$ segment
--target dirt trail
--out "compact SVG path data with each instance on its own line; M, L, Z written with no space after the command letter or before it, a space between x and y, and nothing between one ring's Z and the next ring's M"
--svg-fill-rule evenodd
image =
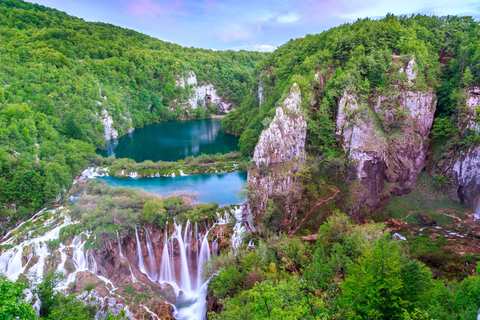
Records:
M310 213L314 211L313 210L324 203L329 201L336 197L340 191L338 187L331 185L326 185L330 188L334 190L334 194L331 196L327 198L325 198L316 203L306 214L299 224L295 229L291 231L289 237L291 238L298 230L303 224L305 220L309 217Z
M464 213L469 218L465 219L461 219L453 213L457 211L452 209L448 209L444 208L445 209L438 209L433 211L434 213L446 216L452 218L456 220L460 223L464 223L473 220L473 212L469 213ZM408 218L413 214L421 213L425 211L426 210L421 211L417 211L413 210L414 211L408 211L408 213L406 217L399 219L403 221L404 221Z

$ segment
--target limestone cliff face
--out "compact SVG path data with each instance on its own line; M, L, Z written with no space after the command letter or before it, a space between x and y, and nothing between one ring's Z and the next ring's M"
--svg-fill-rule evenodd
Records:
M475 219L480 219L479 201L480 189L480 146L476 145L467 150L460 151L456 156L453 153L449 159L445 159L449 162L447 174L453 178L454 186L461 200L471 207L476 209ZM459 125L460 133L464 134L467 129L478 131L480 130L480 125L474 119L478 116L475 107L480 106L480 87L475 87L467 92L466 107L459 117Z
M336 125L337 136L354 165L355 171L351 178L357 179L352 190L353 202L350 208L352 212L357 211L361 205L366 205L369 209L374 210L387 203L391 196L407 194L412 191L424 167L428 146L427 139L432 126L435 109L436 98L434 92L415 92L410 86L415 81L414 63L413 58L408 64L406 72L409 85L404 89L399 90L392 88L392 93L387 97L380 96L376 98L376 102L369 105L361 105L353 94L346 91L340 101Z
M186 82L191 88L192 92L192 96L188 99L188 103L192 109L196 109L200 104L202 108L206 109L206 103L210 101L218 106L221 113L227 113L234 108L233 107L232 104L222 100L222 98L218 96L216 89L212 84L205 84L199 85L197 81L196 74L191 70L186 77L181 77L176 80L176 86L181 87L185 89Z
M260 215L267 209L268 199L274 197L285 197L285 207L290 221L296 218L296 202L299 198L298 189L298 183L294 176L305 162L305 141L307 124L304 116L300 109L301 101L300 91L296 84L291 87L290 95L285 100L282 107L277 107L275 116L267 129L263 131L256 146L253 159L255 164L254 168L250 169L248 175L248 181L250 192L249 201L251 212L255 218Z

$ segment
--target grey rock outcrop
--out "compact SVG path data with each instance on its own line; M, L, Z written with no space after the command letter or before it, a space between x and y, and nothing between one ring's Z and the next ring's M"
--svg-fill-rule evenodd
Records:
M336 133L354 166L355 171L351 176L356 178L356 187L352 188L352 194L354 206L350 209L352 213L357 211L361 205L366 205L370 210L374 210L387 203L392 195L403 195L412 191L425 165L428 146L428 136L432 127L436 101L434 93L430 91L422 92L416 92L411 88L407 87L393 92L387 97L379 96L373 106L361 105L353 94L345 91L339 103L339 109L336 124ZM415 80L414 59L408 63L407 72L407 77L409 85Z
M120 315L122 310L124 310L126 319L134 320L136 319L133 314L129 309L128 306L124 306L123 304L117 303L115 298L107 297L101 297L96 290L89 291L91 292L85 291L78 295L78 299L84 303L93 306L97 307L97 312L94 319L99 320L106 319L110 313L116 316Z
M480 219L480 210L479 206L480 192L480 146L476 145L471 147L467 150L461 151L450 166L450 173L453 179L454 185L461 200L471 207L475 209L475 219ZM474 131L480 131L480 126L475 120L477 113L475 107L480 106L480 87L475 87L467 91L466 108L459 118L459 125L460 133L464 134L467 129Z
M285 100L282 107L277 107L275 116L268 128L263 131L256 146L253 159L255 164L254 168L250 169L248 175L248 182L250 191L249 202L251 212L254 218L266 211L269 197L281 196L288 199L284 204L288 220L296 219L296 202L299 198L298 190L299 186L297 180L294 176L305 163L305 144L307 123L300 108L301 102L300 90L295 83L291 89L290 94Z
M220 113L227 113L234 108L233 107L232 104L222 100L220 96L218 96L216 88L211 84L207 84L199 85L197 80L196 75L193 71L189 71L186 77L181 77L176 80L176 86L185 89L187 84L189 85L192 91L192 97L188 99L188 103L192 109L196 109L200 105L204 109L206 109L206 103L210 101L218 106Z
M102 114L100 116L100 121L104 126L104 136L107 141L117 139L119 138L119 133L115 127L114 125L115 121L112 117L108 112L106 109L102 110ZM119 131L126 133L130 133L134 131L134 129L132 126L132 121L129 117L122 116L126 125L121 125L119 126L121 130Z

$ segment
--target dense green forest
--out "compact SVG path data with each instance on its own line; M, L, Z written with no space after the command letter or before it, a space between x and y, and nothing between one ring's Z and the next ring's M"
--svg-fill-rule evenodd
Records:
M289 41L256 65L257 85L262 85L264 100L259 111L259 98L254 95L243 101L241 107L227 116L222 125L226 131L241 135L240 146L242 152L252 154L261 132L265 127L262 123L263 119L275 116L275 108L295 81L302 91L302 105L308 117L307 148L310 153L332 159L341 155L341 150L335 138L334 129L335 118L338 111L338 103L346 88L357 95L361 101L371 105L370 97L388 95L393 86L402 86L406 81L405 73L398 73L399 66L395 63L395 59L406 60L415 57L418 73L415 90L421 91L429 89L436 93L438 100L435 132L437 136L449 135L451 143L469 143L479 139L472 136L460 138L457 126L458 115L462 112L461 103L465 93L462 89L480 83L480 25L470 17L441 17L418 15L409 17L389 15L380 20L364 19L351 24L345 24L321 33Z
M320 236L314 244L284 236L278 236L257 242L256 250L244 249L235 254L227 251L214 258L204 273L208 275L215 273L208 288L210 296L222 306L210 314L212 319L401 319L405 320L456 319L476 319L480 303L480 278L474 269L463 281L439 279L433 279L433 273L421 262L412 258L412 248L408 242L393 240L383 224L373 224L355 225L347 215L338 213L329 217L319 230Z
M461 149L479 143L478 132L458 130L458 118L464 111L465 89L480 83L480 25L470 17L388 16L379 20L365 19L290 41L271 54L226 51L222 52L182 47L129 30L102 23L91 23L42 6L11 0L0 3L0 235L46 204L50 204L71 187L74 176L92 162L109 166L112 174L121 169L144 171L177 170L185 166L206 170L208 164L222 165L229 159L248 163L245 157L252 154L260 134L267 126L293 83L297 83L302 92L302 108L307 118L307 166L298 175L305 187L304 209L332 191L327 182L342 187L348 183L349 162L335 135L335 123L339 101L347 87L356 94L362 103L371 104L371 97L387 95L395 88L402 88L407 80L405 73L398 73L399 65L415 57L417 77L413 91L432 90L438 97L436 117L431 136L435 150L446 151L454 145ZM479 255L454 253L447 238L430 230L405 232L412 238L400 242L383 223L356 224L337 203L330 202L296 234L283 235L281 205L270 200L260 233L246 233L243 247L234 252L228 249L214 255L202 275L209 280L208 293L211 319L340 319L467 320L476 319L480 303ZM104 109L116 119L119 133L126 132L130 119L135 129L158 122L206 116L181 106L190 94L188 84L185 89L175 85L177 78L190 72L195 72L199 81L215 84L220 95L238 107L223 119L222 129L240 136L241 154L192 157L172 163L146 161L138 164L128 159L100 159L94 152L105 144L100 116ZM60 240L69 241L85 229L90 232L85 244L87 249L100 250L118 239L131 236L136 225L146 225L161 230L175 219L203 222L216 219L217 204L188 205L179 197L161 198L128 188L116 188L94 181L86 185L84 197L71 206L71 216L79 221L61 229ZM52 272L33 288L43 301L40 319L92 319L97 311L76 300L74 295L66 296L54 290L61 278ZM33 285L26 279L13 283L0 276L0 318L37 319L31 305L23 301L23 289ZM260 101L256 91L259 85L263 88L264 101ZM234 222L229 221L227 229L231 236Z
M253 82L253 66L266 54L253 52L216 51L184 47L156 39L134 31L107 24L86 22L56 10L18 0L0 1L0 201L0 222L24 219L47 203L54 202L57 196L70 188L74 176L87 166L96 149L105 146L104 128L99 119L104 109L114 118L116 128L121 135L131 125L136 128L164 121L196 118L206 116L200 107L196 113L182 105L191 94L190 85L183 88L175 85L176 80L192 71L197 75L197 81L214 84L220 96L236 105L241 103L250 90L249 84ZM0 233L4 233L9 224L1 223Z

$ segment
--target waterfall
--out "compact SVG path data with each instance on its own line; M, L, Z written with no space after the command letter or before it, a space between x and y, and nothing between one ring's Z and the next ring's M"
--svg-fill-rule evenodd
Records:
M81 240L80 236L75 236L75 237L72 242L72 245L76 247L75 248L73 255L73 260L76 266L76 270L79 271L83 271L88 270L88 261L85 256L84 249L84 242L81 242Z
M149 274L148 273L145 268L143 259L143 255L141 246L138 234L137 226L135 226L135 231L137 244L138 258L139 268L141 272L145 274L150 278Z
M175 282L173 271L171 264L170 256L169 251L169 244L167 230L165 230L164 243L163 251L161 259L161 264L159 274L159 279L160 281L169 282Z
M121 242L119 236L118 230L115 232L117 233L117 237L119 250L119 254L121 259L125 259L126 261L126 257L123 255L122 251Z
M237 221L236 222L233 229L234 232L230 240L231 240L231 246L234 252L236 253L236 251L239 247L243 241L243 235L246 231L244 224L243 226L242 207L240 206L235 210L234 214Z
M215 239L212 244L212 251L213 255L217 255L219 254L218 249L218 243L216 239Z
M180 270L181 270L182 289L189 292L191 291L191 284L189 268L189 264L187 258L185 247L183 240L181 236L182 226L181 224L176 224L177 223L174 224L177 236L177 240L179 244L180 250L181 266Z
M199 290L203 284L201 274L203 266L210 258L210 250L208 242L208 231L207 231L204 237L201 245L198 263L197 268L197 282L196 289Z
M477 205L475 209L473 220L475 221L480 219L480 199L477 203Z
M147 244L148 256L149 260L150 274L149 272L152 281L156 281L157 279L157 270L154 253L150 237L149 236L147 229L143 227L145 231Z
M40 282L43 276L43 273L45 264L45 260L47 256L49 253L47 245L43 243L38 243L36 244L35 245L35 254L39 256L39 259L37 263L31 268L30 267L29 273L34 274L35 276L35 282Z

